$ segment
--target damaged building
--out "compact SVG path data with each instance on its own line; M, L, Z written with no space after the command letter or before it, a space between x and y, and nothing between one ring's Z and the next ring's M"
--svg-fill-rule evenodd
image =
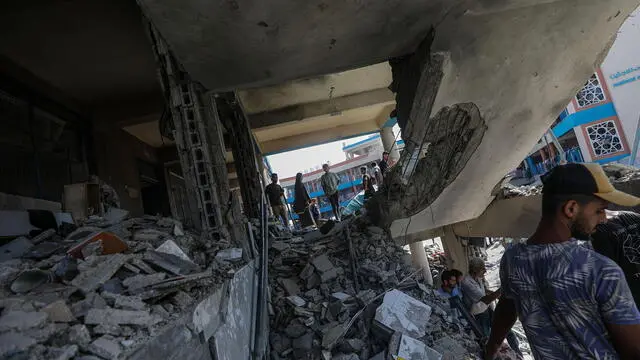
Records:
M0 185L1 278L0 357L45 359L294 359L442 358L476 358L479 341L467 324L458 322L434 296L426 270L413 267L401 245L410 244L415 262L425 237L443 236L447 252L464 264L459 229L482 219L503 176L525 157L605 54L617 29L638 4L638 0L592 1L420 1L318 2L231 0L227 1L105 0L74 2L43 1L3 4L0 13ZM351 219L321 232L292 233L271 222L263 191L271 172L266 155L376 132L388 151L396 143L388 123L399 123L406 148L386 186L394 196L378 197L369 210L370 217ZM424 316L409 319L392 306L398 301Z

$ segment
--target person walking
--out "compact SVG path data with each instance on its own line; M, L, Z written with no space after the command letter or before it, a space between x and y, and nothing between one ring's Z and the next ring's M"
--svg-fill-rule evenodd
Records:
M591 236L591 243L595 251L607 257L615 262L621 268L624 273L637 307L640 308L640 214L628 211L621 211L617 212L612 212L605 223L596 226L596 230Z
M638 206L640 199L616 190L598 163L583 164L572 163L557 166L543 177L542 216L537 228L526 243L516 244L505 251L499 268L503 294L498 303L490 337L485 348L484 359L491 359L518 317L522 323L534 357L539 360L608 359L640 359L640 314L634 301L622 270L614 261L578 243L575 239L584 239L594 232L597 225L606 221L605 210L609 203L625 206Z
M274 216L277 218L281 219L285 226L289 227L286 205L286 200L284 190L278 183L278 176L275 172L271 176L271 184L267 185L265 189L265 193L269 202Z
M369 163L370 171L370 175L374 181L374 182L379 188L382 186L383 182L383 177L382 172L378 165L374 162L373 161L370 165Z
M325 173L321 176L321 185L325 194L329 201L331 205L333 213L337 221L340 221L339 204L339 195L338 186L340 182L339 176L329 170L331 169L328 164L324 164L322 167Z
M460 286L462 291L464 304L467 309L474 317L484 336L489 337L491 330L491 325L494 314L491 306L492 302L498 299L502 294L501 289L492 292L488 290L485 278L486 270L485 262L481 258L475 257L469 260L469 269L468 276L464 276ZM509 331L506 335L509 345L518 355L522 355L517 338L513 332Z
M379 167L383 176L385 176L390 166L389 153L390 152L384 151L382 155L382 159L379 163Z
M304 185L303 180L303 173L297 173L294 188L294 202L293 207L294 211L298 216L302 228L315 224L309 211L310 197Z

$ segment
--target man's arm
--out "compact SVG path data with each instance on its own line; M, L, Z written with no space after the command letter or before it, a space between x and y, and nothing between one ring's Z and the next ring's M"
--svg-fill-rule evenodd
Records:
M499 298L502 294L501 289L498 289L497 291L491 292L480 299L480 301L481 301L488 305L492 302Z
M514 301L508 298L502 297L499 302L496 308L490 336L486 346L484 358L488 360L493 358L509 331L514 325L517 318L516 306Z

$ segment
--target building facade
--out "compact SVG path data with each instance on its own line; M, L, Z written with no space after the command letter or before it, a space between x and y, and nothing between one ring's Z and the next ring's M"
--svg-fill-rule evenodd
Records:
M348 145L345 142L342 149L345 154L346 160L335 164L330 164L332 172L336 173L340 178L340 184L338 188L340 205L344 206L363 189L360 167L365 166L374 162L378 163L382 158L382 154L384 150L380 134L375 134L364 140ZM317 198L322 216L326 218L331 217L331 207L325 195L320 182L320 178L324 172L318 164L318 169L309 172L303 173L303 182L311 198ZM288 203L293 205L295 190L295 177L280 179L280 184L284 188ZM402 140L397 140L396 145L399 150L403 149L404 143ZM294 219L297 216L293 214Z
M558 163L563 151L567 161L579 161L605 163L614 162L638 166L637 152L640 129L640 49L637 44L640 37L640 7L629 17L620 29L608 54L601 65L580 90L552 125L550 133L546 134L534 148L520 169L532 175L538 175L547 171Z

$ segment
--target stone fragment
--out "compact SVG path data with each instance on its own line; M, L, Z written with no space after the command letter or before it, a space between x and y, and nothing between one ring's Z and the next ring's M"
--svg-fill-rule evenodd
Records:
M107 303L101 296L94 292L93 292L86 295L84 299L73 304L71 308L72 312L75 317L84 317L90 309L95 308L107 308Z
M161 245L157 248L155 249L156 251L177 256L182 259L190 262L192 261L184 251L172 240L167 240Z
M114 306L116 308L127 310L143 310L147 309L147 305L139 297L133 296L129 296L115 295Z
M336 268L332 268L324 272L320 273L320 282L325 283L337 278L338 276L338 271Z
M71 310L67 305L64 300L58 300L48 305L41 310L49 315L49 320L56 322L62 322L66 323L71 322L76 320L76 319Z
M158 319L150 315L148 311L133 311L108 308L104 309L90 309L85 319L85 324L92 325L104 324L111 325L129 325L150 326L156 324Z
M278 353L282 353L283 352L291 347L291 341L287 336L283 336L277 333L273 332L271 332L269 336L270 338L270 343L273 350Z
M196 300L187 293L183 291L178 291L175 295L172 300L175 305L181 308L185 308L194 303L195 301Z
M401 334L399 346L397 352L390 348L390 352L400 358L408 360L442 360L442 355L422 342L411 337L406 334ZM396 333L395 336L400 333Z
M310 276L314 274L314 267L309 263L308 262L299 275L300 278L303 279L308 279Z
M400 291L395 289L386 293L384 297L383 302L376 310L375 321L389 328L416 338L421 338L426 335L426 330L431 312L431 307Z
M307 350L311 350L313 346L313 337L314 339L313 333L309 332L297 338L292 341L292 346L294 349Z
M290 248L290 245L282 241L274 241L270 247L280 252L282 252Z
M342 335L344 331L344 327L341 323L330 328L323 336L322 343L322 347L326 349L328 349L332 348L335 343Z
M6 333L0 334L0 358L4 359L8 359L13 355L19 354L26 351L32 346L36 344L36 340L30 337L25 334L11 331Z
M88 293L97 289L101 285L110 279L127 260L127 256L120 254L114 254L112 255L108 255L106 260L102 261L98 266L81 273L70 283L84 292L84 293Z
M45 230L31 239L32 244L38 244L49 239L54 235L56 234L56 230L52 228Z
M10 311L2 316L0 319L0 332L12 330L25 331L35 327L39 327L46 323L48 316L47 312L34 312L14 311Z
M288 325L285 329L285 334L290 338L297 338L301 336L305 333L306 333L307 329L305 326L296 322L292 322L292 323Z
M122 329L121 327L117 325L107 324L99 324L93 329L93 333L99 335L105 335L120 336L122 333Z
M144 260L175 275L186 275L198 271L199 267L195 263L183 259L176 255L164 253L156 251L147 251L144 255Z
M104 336L93 341L88 347L88 351L104 359L116 359L122 351L121 346L115 341L110 338Z
M79 324L73 326L67 330L67 343L74 344L86 345L90 343L91 337L89 331L85 325Z
M459 342L455 341L449 336L445 336L436 340L433 345L433 349L442 354L445 358L449 358L456 359L463 358L467 351Z
M237 262L242 261L242 248L228 248L230 249L226 249L219 251L216 255L216 259L231 262Z
M11 282L17 277L20 272L20 270L16 268L8 266L3 266L1 267L0 268L0 287L4 287L5 286Z
M345 352L353 352L360 353L366 344L361 340L356 338L352 338L354 339L349 339L345 340L343 345Z
M155 284L163 281L166 277L166 273L160 272L155 274L147 275L138 275L127 278L123 281L123 285L129 289L129 291L133 291L141 289Z
M129 263L125 263L123 266L125 269L135 274L139 274L141 270L137 267Z
M341 354L338 354L332 357L332 360L360 360L359 356L357 354L353 353L346 353Z
M52 360L69 360L75 357L78 353L79 349L77 345L73 344L74 345L69 345L62 348L49 348L48 354L48 358Z
M335 267L334 266L326 254L323 254L311 260L311 262L318 272L325 272L330 270Z
M132 346L136 343L135 342L134 340L121 340L120 343L123 347L127 348Z
M28 331L28 335L36 340L41 343L46 342L55 336L66 332L69 327L66 323L48 323L43 326L37 328L33 328Z
M120 279L116 277L113 278L107 281L101 286L102 291L103 295L105 293L118 294L122 294L125 290Z
M161 305L154 305L150 308L152 309L152 314L155 315L156 315L162 318L167 319L170 317L170 313L166 311L164 307Z
M147 274L154 274L157 272L154 270L142 260L137 258L135 258L130 262L134 265L141 270Z
M306 301L300 297L298 296L290 296L286 298L288 302L294 306L298 307L302 307L306 305Z
M290 296L298 295L300 291L300 288L297 283L297 278L279 278L278 281L280 284Z
M352 297L352 296L342 292L334 292L336 293L332 293L331 295L334 299L342 301L346 301L353 298Z
M371 360L385 360L387 359L385 350L368 359Z

